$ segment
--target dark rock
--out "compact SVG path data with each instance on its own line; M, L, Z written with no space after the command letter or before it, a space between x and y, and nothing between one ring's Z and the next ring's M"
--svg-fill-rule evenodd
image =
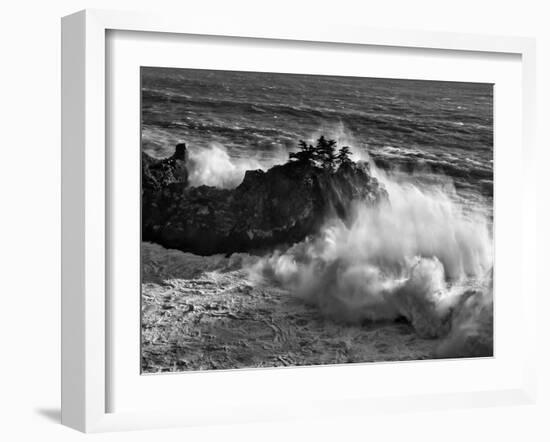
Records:
M222 189L205 186L184 188L183 182L187 183L187 172L181 174L176 167L178 161L185 163L185 154L182 160L172 158L155 163L143 162L149 168L144 172L144 182L142 196L142 240L155 242L164 246L203 255L257 250L300 241L317 230L329 216L336 216L347 220L351 215L352 202L359 200L375 205L387 197L386 192L370 174L367 163L351 163L343 165L335 172L311 165L295 162L275 166L267 171L255 170L247 171L241 184L235 189ZM167 171L167 176L162 175L161 171ZM176 179L185 176L185 181Z
M188 185L188 171L186 166L187 160L187 152L186 145L182 143L177 145L174 153L171 157L164 159L156 159L142 152L142 190L147 191L157 191L165 187L170 184L178 184L184 187Z

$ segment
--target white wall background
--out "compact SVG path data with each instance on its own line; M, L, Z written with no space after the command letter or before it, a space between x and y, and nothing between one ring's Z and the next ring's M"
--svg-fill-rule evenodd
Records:
M319 421L95 435L94 440L108 441L173 440L263 440L434 440L456 441L473 440L550 440L548 421L550 414L549 302L543 280L546 269L548 234L545 228L549 223L548 201L550 145L547 127L550 121L550 15L544 1L528 0L508 2L494 0L464 0L449 2L433 0L335 1L280 0L269 2L249 0L154 1L132 0L57 0L51 1L15 0L4 2L0 18L1 47L0 90L0 190L1 194L0 233L0 440L82 440L87 436L59 426L60 287L60 17L86 7L131 10L166 10L180 15L182 22L191 21L194 14L214 14L227 16L246 15L252 20L259 16L282 21L289 17L306 21L352 23L375 27L417 29L534 36L538 39L538 98L539 192L541 205L539 209L539 349L540 398L537 405L531 406L370 416L360 421L344 419Z

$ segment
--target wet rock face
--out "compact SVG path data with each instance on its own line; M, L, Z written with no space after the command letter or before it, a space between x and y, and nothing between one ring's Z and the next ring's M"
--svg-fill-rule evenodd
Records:
M369 204L375 204L387 198L386 192L370 174L367 163L352 163L341 166L336 172L297 162L291 162L273 167L266 172L259 170L247 171L241 184L236 189L221 189L207 186L187 187L187 170L185 180L179 179L185 175L179 172L182 160L172 158L148 165L147 180L143 179L142 192L142 240L158 243L166 247L203 255L252 251L300 241L317 230L328 216L338 216L345 219L351 215L352 201L362 200ZM161 175L165 169L168 175Z
M172 157L160 160L153 158L142 152L142 189L147 190L159 190L170 184L179 184L184 187L188 185L188 173L186 165L187 161L187 153L186 144L177 144L175 152Z

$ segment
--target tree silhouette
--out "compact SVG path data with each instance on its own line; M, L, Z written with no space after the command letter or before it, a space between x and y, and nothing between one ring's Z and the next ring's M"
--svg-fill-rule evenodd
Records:
M337 156L336 154L336 159L339 165L349 164L353 163L350 157L350 150L349 146L344 146L339 149Z
M317 140L314 146L301 139L299 143L300 151L289 153L289 161L292 161L324 168L325 170L334 171L337 165L348 164L353 162L350 157L350 147L344 146L337 151L336 148L337 144L335 140L325 138L324 136L320 136Z
M316 150L318 154L322 167L329 170L333 170L335 166L336 156L336 140L327 139L322 135L317 141L316 146Z
M297 162L305 164L314 164L317 158L317 154L315 148L310 144L308 145L304 140L300 140L299 145L301 150L297 152L291 152L289 155L289 161L295 160Z

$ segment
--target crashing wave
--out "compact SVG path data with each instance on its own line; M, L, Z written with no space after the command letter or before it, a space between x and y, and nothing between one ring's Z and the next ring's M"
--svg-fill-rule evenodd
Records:
M492 269L493 262L492 224L490 210L477 210L458 198L451 179L437 174L418 180L418 174L394 173L377 169L370 160L370 172L389 194L374 205L355 200L349 211L353 217L330 216L323 225L289 248L277 250L256 261L247 261L246 265L252 277L281 285L304 300L317 306L327 317L344 322L380 321L406 318L421 337L441 339L437 357L492 355L493 319ZM259 172L248 174L249 180L243 185L243 178L249 169L267 169L281 160L275 157L267 164L254 158L239 160L232 158L222 146L212 144L209 149L188 151L187 164L189 187L206 185L225 189L238 187L265 193L264 199L273 200L267 190L287 176L274 174L276 170L289 170L294 167L273 169L270 175ZM203 207L205 198L217 194L224 201L233 201L224 191L202 188L198 195L202 205L197 206L202 218L197 215L178 217L179 220L203 220L207 227L216 219L212 214L226 206L218 205L206 211ZM255 230L249 230L236 242L242 247L245 242L264 238ZM341 142L354 146L358 144L342 130L335 138ZM356 161L369 160L368 154L352 147L352 158ZM272 175L273 179L265 189L259 184ZM242 204L248 200L242 195L234 201ZM267 206L254 200L253 209ZM246 213L241 210L227 210L223 213ZM173 188L177 195L181 194L180 188ZM210 236L216 230L209 227ZM246 215L247 222L254 217ZM187 207L180 202L180 209ZM194 195L197 191L184 194Z
M325 225L319 234L282 252L278 251L264 258L252 268L252 273L282 285L305 300L316 305L331 319L348 322L393 320L404 317L412 324L419 335L428 338L445 338L438 352L439 356L475 356L492 354L492 284L493 250L490 220L481 213L466 211L448 194L448 189L432 188L421 188L410 183L392 181L391 175L379 174L389 194L389 201L375 207L358 206L352 224L333 219Z

